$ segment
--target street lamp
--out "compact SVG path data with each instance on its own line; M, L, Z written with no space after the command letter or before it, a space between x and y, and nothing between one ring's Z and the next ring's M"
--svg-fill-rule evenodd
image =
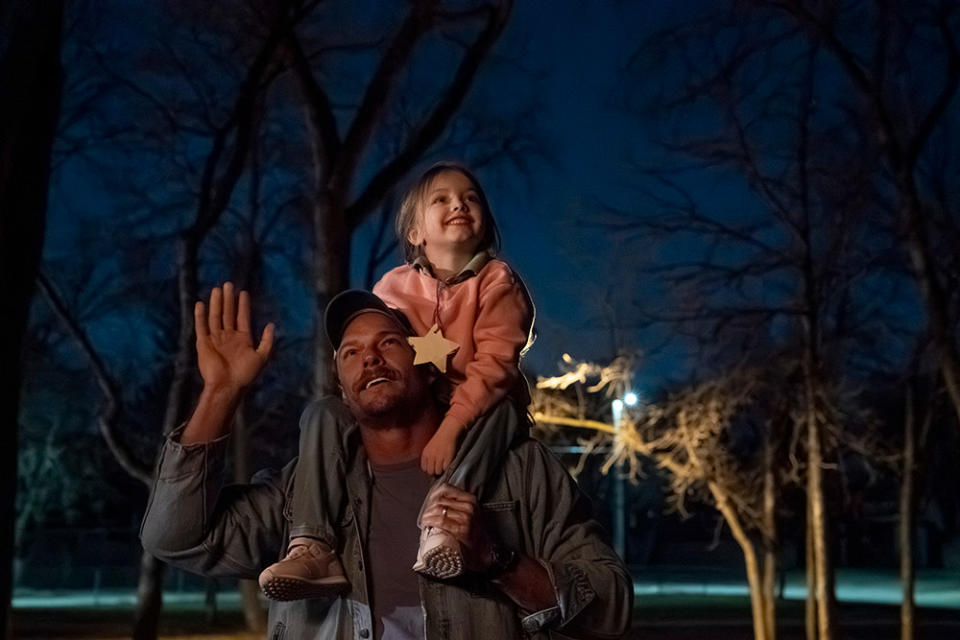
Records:
M625 403L623 399L617 398L612 401L612 408L614 427L617 430L619 430L622 419L622 414Z
M621 559L626 562L625 548L626 532L626 502L624 478L623 471L618 464L614 469L613 500L613 541L614 549ZM623 409L625 405L632 406L637 402L636 395L631 392L625 395L623 399L615 398L611 404L614 429L618 433L622 426Z

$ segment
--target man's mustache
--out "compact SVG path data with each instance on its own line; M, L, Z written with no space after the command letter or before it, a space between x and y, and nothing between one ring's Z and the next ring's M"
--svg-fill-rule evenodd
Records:
M391 368L384 366L380 366L364 372L355 385L355 392L362 391L372 381L380 378L384 378L388 380L394 380L398 379L398 374Z

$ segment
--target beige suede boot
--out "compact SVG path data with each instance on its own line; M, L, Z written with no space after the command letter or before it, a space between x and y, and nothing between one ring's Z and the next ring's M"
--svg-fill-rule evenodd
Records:
M426 527L422 529L416 564L412 565L414 570L422 574L442 579L453 578L463 573L463 559L459 542L450 534L442 530L431 527Z
M259 577L259 585L268 599L280 601L334 597L349 591L350 587L342 565L337 556L328 546L315 539L306 537L298 537L290 541L286 557L263 571Z

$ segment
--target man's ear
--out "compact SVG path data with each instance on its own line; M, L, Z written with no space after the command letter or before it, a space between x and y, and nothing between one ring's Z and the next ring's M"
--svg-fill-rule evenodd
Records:
M341 399L341 400L345 400L344 391L337 372L335 365L333 371L333 383L335 384L337 392Z

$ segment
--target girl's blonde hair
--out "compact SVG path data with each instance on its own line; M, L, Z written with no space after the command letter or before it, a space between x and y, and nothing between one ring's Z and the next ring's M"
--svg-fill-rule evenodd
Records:
M472 172L463 165L448 161L435 164L425 171L409 189L396 216L395 229L399 241L403 249L405 261L412 262L424 254L422 246L411 244L408 238L418 221L418 215L426 197L428 189L434 178L447 171L459 172L470 180L478 195L483 213L483 235L477 249L495 255L499 251L501 242L499 230L491 211L488 199L480 184Z

